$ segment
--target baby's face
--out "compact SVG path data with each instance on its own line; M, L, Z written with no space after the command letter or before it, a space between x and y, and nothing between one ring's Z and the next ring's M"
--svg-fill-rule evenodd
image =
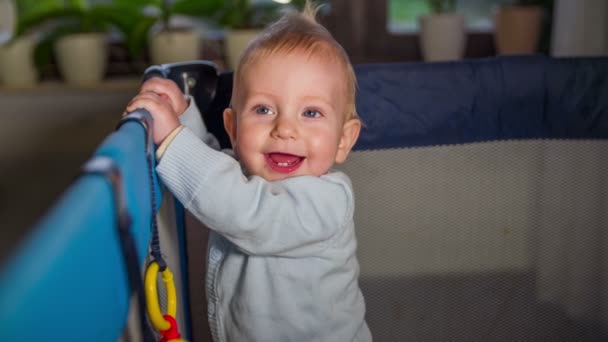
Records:
M271 181L295 176L308 175L319 176L327 173L334 163L344 161L352 145L348 143L345 130L351 131L353 124L357 135L360 127L358 120L345 120L346 105L345 88L346 80L344 70L337 62L325 61L295 53L272 55L250 65L242 77L238 93L233 102L233 110L228 109L224 115L225 125L239 160L249 175L256 175Z

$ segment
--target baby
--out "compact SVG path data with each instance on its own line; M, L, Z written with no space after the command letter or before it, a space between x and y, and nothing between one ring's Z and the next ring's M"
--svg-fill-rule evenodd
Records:
M155 78L144 83L139 94L128 104L127 111L145 107L154 117L153 133L159 159L157 171L164 183L187 209L211 229L206 284L209 323L214 341L371 341L371 334L364 319L365 304L358 282L359 269L353 218L354 198L350 179L343 173L331 169L334 163L344 163L362 128L355 109L355 78L352 66L345 52L328 31L315 21L315 10L308 2L303 12L287 14L260 34L246 49L235 72L231 106L224 111L224 124L234 150L227 153L218 151L218 143L204 126L193 99L184 97L173 81Z

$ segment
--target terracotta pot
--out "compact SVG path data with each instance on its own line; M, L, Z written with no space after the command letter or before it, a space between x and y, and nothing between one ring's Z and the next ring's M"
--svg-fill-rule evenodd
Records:
M0 82L8 87L15 88L25 88L34 86L37 82L38 76L33 59L33 53L35 46L35 40L31 37L22 37L6 45L0 46Z
M228 67L233 70L237 66L239 59L245 48L261 31L260 29L244 29L240 30L229 30L226 35L226 55L227 59Z
M107 35L104 33L83 33L67 35L59 39L55 45L55 53L60 73L67 83L78 86L88 86L100 83L104 77L107 65L108 57Z
M466 40L465 23L464 16L457 14L439 14L437 15L429 15L420 17L419 21L420 25L420 39L422 56L425 61L440 61L457 60L463 58Z
M198 32L187 30L181 31L165 31L154 34L150 38L150 56L152 64L165 64L177 62L196 60L200 58L201 46L201 41Z
M495 23L495 41L498 54L532 54L537 52L538 44L542 28L542 22L544 14L544 10L539 6L506 6L500 8L496 14Z

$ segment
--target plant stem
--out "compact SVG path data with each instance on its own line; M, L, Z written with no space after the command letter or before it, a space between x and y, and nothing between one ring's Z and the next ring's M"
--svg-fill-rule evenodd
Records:
M169 25L171 14L171 5L170 0L162 0L161 15L162 26L161 30L164 31L169 31Z

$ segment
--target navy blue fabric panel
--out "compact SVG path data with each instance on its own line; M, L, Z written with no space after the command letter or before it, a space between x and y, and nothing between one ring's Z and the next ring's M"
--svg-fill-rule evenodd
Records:
M554 138L608 138L608 58L588 58L556 59L539 56L515 57L511 56L467 61L439 63L407 63L360 65L355 67L358 80L357 109L365 125L355 149L370 149L467 143L485 141L513 139Z
M547 124L552 136L567 138L606 138L608 130L608 58L592 58L580 59L572 58L570 59L558 59L547 65L546 74L546 81L547 95L546 102Z

